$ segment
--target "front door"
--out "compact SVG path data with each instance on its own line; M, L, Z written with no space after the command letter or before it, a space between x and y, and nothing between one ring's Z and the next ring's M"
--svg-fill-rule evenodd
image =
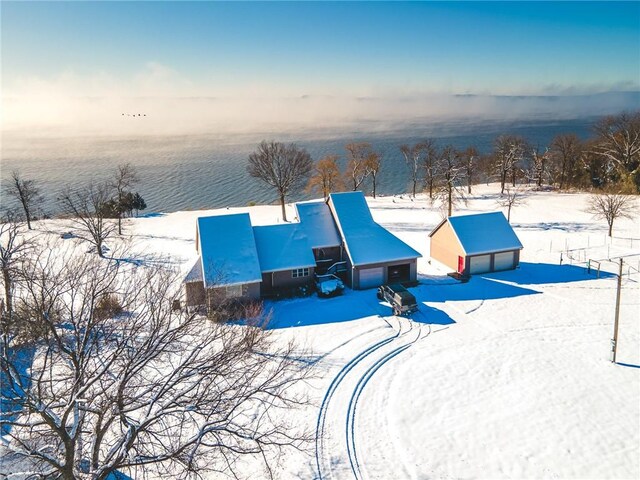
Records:
M464 268L465 264L464 257L460 256L458 258L458 273L462 274L464 272Z

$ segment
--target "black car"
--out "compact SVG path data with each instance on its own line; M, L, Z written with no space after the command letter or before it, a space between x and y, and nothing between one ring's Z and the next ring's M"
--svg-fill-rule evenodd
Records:
M391 284L378 287L377 296L380 300L386 300L391 306L394 315L410 314L418 310L418 307L415 296L409 292L406 288L399 284Z

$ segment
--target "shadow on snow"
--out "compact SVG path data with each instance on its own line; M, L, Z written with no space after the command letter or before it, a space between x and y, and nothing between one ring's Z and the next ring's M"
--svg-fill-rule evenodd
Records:
M497 272L484 276L488 278L516 283L522 285L532 285L562 283L574 282L597 279L593 268L590 274L585 267L574 265L566 265L521 262L519 269L510 271ZM600 278L611 278L616 276L611 272L600 271Z
M428 324L447 325L455 323L450 316L432 304L450 301L474 301L493 300L530 295L542 294L542 292L528 287L534 285L574 282L595 279L595 274L587 274L587 269L579 266L530 263L523 262L517 270L475 275L466 283L445 283L441 282L423 283L409 290L414 294L419 305L419 312L411 317L416 322ZM391 316L390 307L377 299L375 289L356 291L347 289L342 296L326 299L320 299L315 296L307 298L265 302L265 308L272 311L272 319L268 328L275 329L346 322L372 316ZM600 271L600 278L609 278L615 275Z
M0 400L0 419L2 422L0 432L1 437L11 432L11 425L4 422L15 420L21 409L20 399L24 394L23 388L28 389L30 385L29 371L32 364L35 352L35 347L31 346L21 346L14 348L9 348L8 356L11 362L16 368L15 375L22 379L17 383L14 378L10 378L5 375L4 370L0 371L0 387L1 391Z

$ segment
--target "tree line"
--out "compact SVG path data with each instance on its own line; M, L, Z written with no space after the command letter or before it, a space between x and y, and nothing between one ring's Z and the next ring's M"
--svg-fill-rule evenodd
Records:
M594 137L584 141L572 133L559 134L546 146L534 145L522 136L509 134L496 136L491 152L481 154L475 145L460 149L450 145L439 145L435 139L429 138L411 145L403 144L398 147L407 167L409 189L414 198L418 192L426 192L431 200L440 200L446 214L451 215L455 204L465 201L465 195L472 193L472 185L482 180L500 182L501 195L508 195L508 188L523 184L561 189L586 189L629 194L640 194L640 111L601 118L593 127ZM282 209L283 219L286 220L285 201L288 196L300 193L305 186L307 192L321 195L326 199L331 192L362 189L369 181L375 199L379 175L383 167L382 154L374 150L369 142L356 142L345 145L344 171L339 166L340 154L330 154L314 162L306 150L295 145L263 141L249 157L247 172L276 189Z
M69 184L59 194L56 200L64 217L69 218L75 227L75 235L88 241L95 249L99 256L103 256L105 250L104 241L116 231L122 236L122 220L147 208L145 200L134 188L140 181L138 174L130 163L119 165L109 177L101 181L93 181L81 186ZM19 171L14 171L8 181L3 185L5 194L16 201L20 205L20 209L9 209L4 212L4 223L14 223L24 219L28 229L32 230L32 221L41 215L44 198L38 185L34 180L24 178ZM108 219L118 220L114 226Z

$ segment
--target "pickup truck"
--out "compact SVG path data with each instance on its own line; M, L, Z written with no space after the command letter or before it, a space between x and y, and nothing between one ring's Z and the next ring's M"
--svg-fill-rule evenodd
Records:
M391 284L378 287L377 294L378 299L387 301L391 306L394 315L401 315L415 313L418 309L418 307L415 296L400 284Z

